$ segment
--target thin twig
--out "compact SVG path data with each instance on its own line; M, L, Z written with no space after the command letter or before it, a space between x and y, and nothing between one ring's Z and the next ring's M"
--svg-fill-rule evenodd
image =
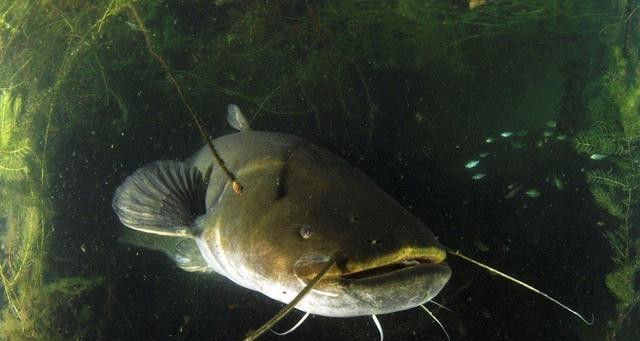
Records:
M233 173L227 168L224 161L215 148L211 140L206 133L202 123L188 102L181 88L168 65L162 57L155 51L149 34L142 20L133 4L129 4L129 8L141 31L144 37L148 52L157 60L163 69L166 75L174 87L184 105L191 115L202 137L209 147L217 163L231 181L233 190L238 194L242 194L244 188Z

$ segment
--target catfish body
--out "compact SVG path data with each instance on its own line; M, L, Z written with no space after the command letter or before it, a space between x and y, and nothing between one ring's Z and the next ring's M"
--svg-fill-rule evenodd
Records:
M228 121L241 132L220 137L213 142L229 170L241 181L245 189L242 195L235 193L228 177L214 162L211 152L206 145L184 162L160 161L140 169L126 179L116 192L112 206L124 224L140 233L149 233L159 238L172 238L177 242L163 243L162 250L173 257L179 267L192 271L213 271L246 288L260 292L286 304L299 293L330 258L339 255L340 261L296 307L308 313L341 317L381 314L413 308L428 301L438 294L451 275L450 267L445 263L446 252L429 229L378 187L366 176L335 155L303 139L289 135L251 130L239 110L230 107ZM166 248L175 245L175 252Z

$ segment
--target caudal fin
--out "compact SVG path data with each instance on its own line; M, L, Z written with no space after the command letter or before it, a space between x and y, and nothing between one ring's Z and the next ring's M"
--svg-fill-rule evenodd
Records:
M139 231L167 236L194 236L193 223L195 218L205 213L205 199L208 182L208 175L203 176L198 169L176 161L158 161L139 169L133 174L126 178L122 185L117 188L112 204L113 209L119 217L121 222L128 227Z

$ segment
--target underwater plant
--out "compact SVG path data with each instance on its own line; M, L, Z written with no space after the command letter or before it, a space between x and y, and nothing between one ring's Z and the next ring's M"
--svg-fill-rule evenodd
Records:
M640 152L638 144L640 140L640 66L637 41L628 39L626 33L622 44L612 44L607 71L595 84L602 91L589 101L589 113L593 122L592 127L578 134L573 140L576 151L589 155L592 160L607 160L603 166L586 172L586 179L595 200L613 218L614 226L605 230L604 234L611 247L611 258L614 264L612 270L606 277L606 286L617 301L616 310L617 315L610 323L609 339L615 339L629 317L640 302L640 288L637 281L640 275L640 234L638 230L639 220L637 209L640 199ZM627 12L624 23L628 23L631 13ZM625 24L625 33L631 27Z
M86 6L72 16L76 4L33 1L0 1L0 199L0 259L0 291L3 297L0 301L0 340L60 340L85 338L89 335L96 336L93 307L82 300L88 295L99 293L101 277L92 276L82 277L56 273L46 256L49 247L47 231L51 231L51 202L46 198L50 174L47 165L56 149L46 147L54 129L53 114L59 110L61 94L71 71L78 60L100 63L96 54L86 53L92 46L88 44L122 5L119 1L106 1L103 7ZM79 102L77 107L82 107L87 102Z
M0 179L5 181L18 180L25 178L28 173L29 169L26 164L27 157L31 150L29 146L29 141L27 137L20 136L18 127L19 123L20 114L22 110L22 100L20 96L14 96L10 91L3 91L0 94Z

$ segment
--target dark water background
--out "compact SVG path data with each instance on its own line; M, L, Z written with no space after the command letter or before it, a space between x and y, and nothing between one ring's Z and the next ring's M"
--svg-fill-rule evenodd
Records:
M556 120L558 132L571 136L585 124L585 110L566 98L583 90L586 79L602 72L604 47L594 36L600 27L569 26L577 31L554 32L566 29L561 20L554 26L542 19L524 32L514 31L473 43L473 52L463 58L471 71L454 74L450 66L426 63L420 69L380 67L363 53L339 65L352 89L347 100L357 114L347 115L340 111L328 82L317 82L307 90L319 109L296 115L277 115L262 110L251 125L257 130L284 132L304 137L347 159L429 226L442 242L537 287L586 315L595 314L595 325L587 326L569 313L530 292L457 259L450 259L453 277L436 299L454 312L431 307L454 340L601 340L615 303L603 283L610 266L609 247L597 222L609 223L606 213L597 208L584 182L583 170L594 162L573 153L570 142L551 139L540 148L535 145L547 121ZM76 112L58 114L54 121L60 128L52 134L50 189L55 229L50 232L50 276L105 276L101 289L86 295L83 304L91 305L96 325L89 337L113 340L235 340L261 325L283 305L217 276L182 272L161 253L123 245L116 240L123 228L111 208L112 193L127 175L156 159L186 159L203 144L194 125L155 60L147 54L140 32L131 28L106 39L96 50L106 67L108 82L128 108L126 120L114 96L107 101L80 78L71 77L60 95ZM156 6L140 5L157 42L187 35L191 40L162 49L189 98L214 138L231 132L224 119L227 103L236 103L251 117L261 106L244 98L216 90L220 75L268 69L270 61L230 53L227 65L211 67L218 41L215 30L233 25L242 6L219 7L210 2L167 2ZM263 339L294 340L376 340L378 332L369 317L338 319L312 316L295 332L283 338L267 334ZM423 311L416 309L379 316L387 340L447 340L442 331ZM501 132L522 129L530 131L523 149L511 148L504 139L488 146L484 140ZM472 180L464 164L485 149L493 154L479 166L487 176L480 181ZM366 91L375 105L372 133L362 127L368 107ZM245 81L243 88L260 87L275 88L278 83L256 77ZM291 17L307 18L304 2L288 9ZM511 183L524 184L522 192L511 199L505 199ZM301 314L295 312L277 327L285 331ZM133 19L122 13L112 24L124 27ZM535 187L542 193L539 198L528 198L523 191ZM550 181L555 174L563 180L564 189L558 190ZM60 335L67 335L76 326L61 324ZM293 41L266 47L280 50ZM413 58L411 49L396 54ZM313 2L314 6L329 6L331 2Z

